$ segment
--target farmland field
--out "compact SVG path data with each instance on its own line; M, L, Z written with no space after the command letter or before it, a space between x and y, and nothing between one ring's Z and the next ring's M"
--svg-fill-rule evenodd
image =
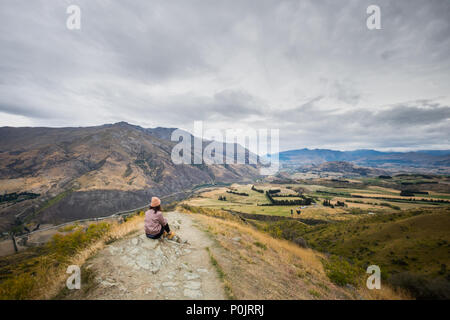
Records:
M396 182L390 182L391 186L371 185L374 181L379 184L379 179L366 179L348 181L350 186L346 188L333 186L330 180L313 179L305 181L301 181L297 184L279 184L263 183L255 185L248 184L244 185L235 184L231 186L207 190L188 200L188 205L229 210L250 214L270 215L282 217L303 218L321 220L325 222L358 219L362 217L380 213L388 213L417 208L434 208L450 206L450 193L430 191L425 188L433 184L421 184L421 190L415 189L418 193L413 196L400 196L401 191L397 187ZM271 205L265 192L270 190L275 191L271 196L276 200L302 200L301 195L314 199L313 203L307 206L289 205ZM329 200L331 205L324 204L324 200ZM442 190L449 185L439 186ZM338 202L345 205L341 206L337 205ZM235 193L241 193L247 195L239 195ZM300 214L296 213L300 208ZM290 215L292 209L294 214ZM444 178L445 183L448 178ZM404 181L403 177L400 182Z

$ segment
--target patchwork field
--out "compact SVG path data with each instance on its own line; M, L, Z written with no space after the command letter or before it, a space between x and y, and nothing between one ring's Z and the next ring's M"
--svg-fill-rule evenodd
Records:
M412 196L401 196L401 190L385 186L371 185L371 180L365 179L348 181L350 185L348 188L333 186L331 181L314 179L309 181L302 181L296 184L279 185L275 184L241 185L236 184L226 187L208 190L187 201L188 205L212 208L230 210L250 214L269 215L273 216L321 220L325 222L349 220L380 213L387 213L418 208L433 208L450 206L450 193L445 193L420 189ZM277 200L302 200L301 195L315 200L311 205L272 205L265 193L270 190L280 190L271 196ZM334 184L341 185L340 181ZM254 191L252 187L260 191ZM300 209L300 214L296 213Z

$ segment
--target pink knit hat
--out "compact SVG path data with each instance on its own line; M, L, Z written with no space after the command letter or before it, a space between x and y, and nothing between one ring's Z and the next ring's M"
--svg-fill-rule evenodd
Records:
M160 205L161 203L160 199L157 197L152 197L150 206L152 207L156 207Z

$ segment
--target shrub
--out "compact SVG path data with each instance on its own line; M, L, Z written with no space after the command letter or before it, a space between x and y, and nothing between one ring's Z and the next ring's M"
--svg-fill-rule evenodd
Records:
M128 162L127 167L123 175L124 178L126 178L131 175L133 171L131 167L131 164L129 163Z
M308 291L310 295L316 298L320 298L321 296L321 294L317 291L313 289L311 289Z
M268 249L266 248L268 247L264 244L258 241L257 241L253 243L255 244L254 245L264 250Z
M293 242L299 246L303 248L308 248L308 245L306 240L300 237L298 237L294 239Z
M283 238L289 240L293 240L297 238L304 233L305 229L304 225L301 224L296 221L288 220L278 221L273 223L269 223L263 227L263 231L267 232L274 237L279 238Z
M72 231L78 227L78 224L72 224L74 225L69 225L62 227L57 230L60 232L68 232Z
M276 226L272 228L271 228L269 232L270 234L276 238L282 238L282 233L283 235L282 229L281 231L280 227Z
M450 283L447 279L439 278L429 279L422 275L415 274L408 272L403 272L392 275L389 279L389 283L395 287L399 287L408 290L415 298L423 300L426 299L437 299L446 300L450 299Z
M36 282L33 276L29 273L24 273L17 277L11 278L3 281L0 287L0 300L20 300L27 299L30 291L36 286Z
M340 257L332 255L328 260L323 260L323 264L327 275L330 280L337 285L344 286L348 284L355 285L357 284L358 270L357 268L344 259Z
M54 235L51 241L46 245L50 252L54 253L57 257L57 260L62 261L78 252L80 250L84 248L92 242L98 239L102 236L109 230L110 226L108 223L102 222L104 223L92 224L85 230L81 229L75 230L73 233L65 235L58 234Z

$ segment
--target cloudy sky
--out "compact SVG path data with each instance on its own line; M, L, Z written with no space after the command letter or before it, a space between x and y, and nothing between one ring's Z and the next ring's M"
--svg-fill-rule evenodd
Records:
M85 126L124 121L146 127L178 127L192 131L194 120L204 120L204 128L280 128L281 150L307 147L349 150L365 148L384 150L450 149L450 0L341 0L161 0L70 0L0 0L0 126ZM81 30L69 30L66 26L67 8L71 3L81 7ZM381 30L368 30L366 9L371 3L381 7Z

